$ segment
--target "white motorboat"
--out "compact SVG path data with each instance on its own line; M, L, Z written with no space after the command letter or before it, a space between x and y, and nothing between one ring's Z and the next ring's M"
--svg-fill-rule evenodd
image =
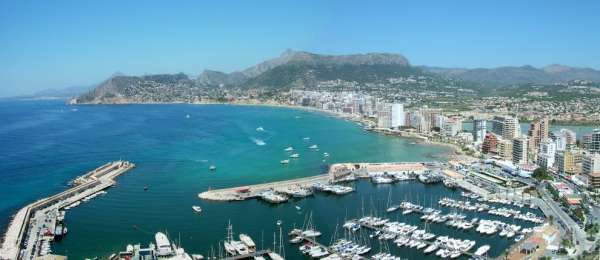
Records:
M288 147L284 149L285 151L290 152L294 150L294 148L290 146L291 147Z
M487 252L491 248L490 245L484 245L480 247L473 253L477 256L484 256Z
M194 205L193 207L192 205L192 209L196 212L198 213L202 212L202 208L199 206Z
M299 158L300 157L299 154L295 153L295 154L290 155L290 158Z
M285 160L280 161L281 164L289 164L289 159L285 159Z
M312 144L314 145L309 146L309 149L318 149L318 146L316 144Z

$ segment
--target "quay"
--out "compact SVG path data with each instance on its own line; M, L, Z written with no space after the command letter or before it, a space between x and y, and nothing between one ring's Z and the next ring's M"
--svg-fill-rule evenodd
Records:
M340 163L330 165L328 173L319 175L289 180L242 186L229 188L209 190L198 194L199 199L218 201L240 201L259 197L262 192L269 191L273 191L277 193L288 194L293 190L304 189L310 189L315 183L334 183L347 180L348 176L357 177L365 177L371 172L391 172L421 173L425 171L428 165L435 164L430 162L392 162L390 163Z
M294 188L305 188L310 187L314 184L320 182L328 182L329 178L328 173L320 175L296 179L283 181L237 187L211 190L198 194L199 199L218 201L239 201L257 197L263 192L269 190L273 190L277 192L285 193Z
M55 195L41 199L22 208L16 213L9 225L5 234L0 251L0 259L32 259L40 255L42 244L51 242L54 237L50 237L42 231L46 229L52 232L60 212L76 205L82 201L86 201L99 194L104 190L116 184L115 178L120 175L135 167L135 164L121 160L108 163L75 179L71 183L72 187Z

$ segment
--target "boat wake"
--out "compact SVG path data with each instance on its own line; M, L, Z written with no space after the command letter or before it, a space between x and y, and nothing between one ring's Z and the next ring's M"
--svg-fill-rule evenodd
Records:
M255 144L259 146L262 146L267 145L265 144L267 143L262 140L257 138L251 137L253 138L250 138Z

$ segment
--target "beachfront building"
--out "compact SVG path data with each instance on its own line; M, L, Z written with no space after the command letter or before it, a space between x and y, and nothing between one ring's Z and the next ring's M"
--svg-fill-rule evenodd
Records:
M519 137L521 133L519 121L516 117L510 116L494 116L492 123L492 131L496 134L502 137L502 138L510 140Z
M456 117L452 117L445 119L441 128L441 132L444 136L453 137L457 135L462 129L462 121L460 118Z
M556 144L550 139L544 139L539 145L539 149L537 153L537 157L536 161L538 166L547 168L548 169L553 167L554 165L556 150ZM529 142L530 145L533 142Z
M499 138L497 142L497 149L496 147L497 155L506 161L512 161L513 148L513 144L512 140L507 140L505 139Z
M556 143L556 147L557 151L561 151L572 148L576 146L576 134L574 131L567 129L561 129L560 131L554 132L550 134L550 138Z
M391 127L395 128L399 128L404 126L405 124L405 114L403 104L399 103L395 103L391 105Z
M587 178L588 182L588 186L594 189L600 189L600 153L594 153L592 154L588 154L584 156L582 165L582 169L583 173Z
M482 119L474 119L473 124L473 128L472 130L474 142L478 143L482 143L486 135L486 130L487 126L485 125L487 124L486 120Z
M562 174L566 174L575 175L581 173L582 163L581 165L582 158L582 154L578 150L570 149L561 151L557 151L555 157L555 165L558 173Z
M517 138L513 139L513 163L516 165L522 164L526 164L528 161L528 148L527 150L528 141L526 136L522 136Z
M497 139L498 139L495 134L491 133L487 133L482 145L482 153L485 154L494 154L496 153L497 143Z
M529 140L528 146L530 155L537 154L538 150L537 149L541 143L549 138L549 120L547 116L544 116L533 121L530 126L528 133L528 142Z
M377 126L380 128L391 128L392 126L392 108L391 104L385 103L383 103L378 105L377 112Z
M595 129L594 131L589 137L587 148L591 153L600 153L600 129Z

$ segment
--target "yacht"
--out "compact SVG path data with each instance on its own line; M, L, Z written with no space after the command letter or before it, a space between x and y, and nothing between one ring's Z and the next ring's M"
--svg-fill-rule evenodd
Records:
M265 129L261 126L260 125L257 129L256 127L256 131L261 132L265 131L263 130Z
M490 245L484 245L480 247L474 252L474 255L478 256L482 256L485 255L490 248Z
M295 154L290 155L290 158L299 158L300 157L299 154L295 153Z
M289 152L294 150L294 148L290 146L286 148L283 150Z
M424 251L425 254L427 254L431 253L439 248L438 247L436 244L431 244L431 245L427 247Z
M289 164L289 160L287 159L280 161L281 164Z
M318 149L318 146L316 144L312 144L314 145L309 146L309 149Z
M250 236L249 236L245 234L240 234L239 237L242 243L247 247L249 252L252 253L256 251L256 245Z
M192 205L193 210L198 213L202 212L202 208L199 206L194 205L193 207Z
M157 256L170 256L174 255L174 252L172 247L169 241L167 236L163 233L158 231L155 235L155 239L157 250Z
M324 157L329 157L330 156L329 153L325 152L323 154Z
M268 255L270 259L275 260L283 260L285 259L278 254L274 252L269 252Z
M215 165L211 165L210 167L209 165L209 170L213 171L216 170L216 166Z

